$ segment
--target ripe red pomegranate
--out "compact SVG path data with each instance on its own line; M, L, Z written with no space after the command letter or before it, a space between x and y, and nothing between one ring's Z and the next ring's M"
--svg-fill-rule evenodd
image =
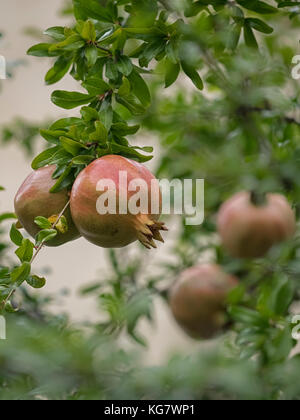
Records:
M269 250L272 246L293 236L296 228L295 214L285 197L279 194L267 194L264 204L258 205L254 204L251 193L247 192L240 192L224 203L220 210L218 217L218 230L225 248L233 257L244 258L256 258L263 257Z
M34 238L41 229L36 225L34 221L36 217L41 216L48 218L52 216L58 216L69 200L69 194L67 190L56 193L50 193L50 189L52 188L56 181L51 177L57 167L54 165L38 169L29 175L21 186L16 195L15 200L15 212L20 222L26 231ZM81 236L73 223L69 207L64 214L68 224L68 231L63 234L58 232L57 236L45 244L48 246L58 246L70 241L77 239Z
M157 181L150 171L140 164L129 159L116 155L107 155L96 160L80 173L73 186L71 197L71 211L73 219L81 235L94 244L106 248L120 248L138 240L147 248L156 247L154 240L164 242L159 230L167 230L163 223L158 222L161 209L161 196ZM141 179L145 184L139 189L149 201L145 212L136 214L129 211L129 203L138 190L129 191L130 183ZM106 214L99 214L99 200L103 200L104 204L108 188L98 187L107 180L114 186L110 189L116 198L115 215L110 211ZM151 199L152 183L156 186L158 194L158 210L156 215L151 213ZM119 196L120 192L128 196L125 202L125 211L119 211ZM120 183L121 174L126 177L126 181Z
M225 273L218 265L212 264L202 264L204 265L195 266L182 272L174 286L171 290L169 300L172 312L177 322L185 331L189 335L194 338L201 338L206 339L213 338L217 333L222 331L226 323L225 308L226 298L230 290L238 285L238 280L234 277Z

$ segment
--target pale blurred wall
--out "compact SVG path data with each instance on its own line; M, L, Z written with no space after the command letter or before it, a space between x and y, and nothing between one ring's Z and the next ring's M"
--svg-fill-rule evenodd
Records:
M0 14L1 18L0 29L5 35L5 42L0 47L0 55L4 55L7 60L25 59L27 64L16 70L14 79L3 81L3 89L0 95L1 105L0 124L9 122L16 116L37 122L47 119L51 120L67 114L52 104L49 98L54 88L45 86L43 79L46 72L49 68L49 59L26 57L25 51L36 41L24 35L22 29L33 26L43 29L65 23L66 19L59 17L57 13L62 4L61 0L48 1L44 0L0 0ZM51 267L52 273L47 275L48 282L44 290L47 293L55 293L59 290L65 288L69 289L71 293L53 306L53 310L66 311L71 315L72 320L77 321L99 319L94 299L83 299L78 297L77 292L80 287L90 281L101 278L103 274L109 270L105 257L105 252L100 248L94 246L83 240L80 240L56 249L47 248L40 255L34 267L35 272L39 273L45 267ZM141 325L141 332L149 339L150 347L146 363L159 363L171 352L178 350L182 348L190 351L197 345L191 340L187 339L172 319L169 312L161 303L157 301L156 306L155 327L150 327L146 322ZM0 149L0 185L6 186L6 191L0 194L0 212L12 210L13 206L13 197L20 184L30 171L30 161L24 159L24 153L15 145ZM78 84L69 77L56 84L55 88L69 90L78 90ZM167 246L163 246L157 251L151 251L151 263L155 266L155 260ZM76 115L78 111L68 111L68 115ZM170 244L171 235L167 237ZM143 145L146 139L142 139Z

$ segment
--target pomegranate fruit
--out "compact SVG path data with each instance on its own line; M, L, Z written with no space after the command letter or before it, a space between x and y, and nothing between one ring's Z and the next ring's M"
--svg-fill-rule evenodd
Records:
M147 248L156 247L154 240L163 241L160 231L167 230L164 224L159 222L161 207L161 195L158 182L151 172L142 165L129 159L116 155L107 155L96 160L81 172L74 183L71 195L71 211L73 219L81 235L93 244L106 248L120 248L138 240ZM147 206L144 212L133 213L129 207L130 200L134 198L136 190L129 185L138 181L142 182L139 191L147 200ZM114 194L115 200L112 196L113 208L106 212L99 209L99 199L104 205L106 195L109 189L103 187L106 182L111 183L110 193ZM152 214L152 191L157 188L157 214ZM120 211L121 194L124 210Z
M218 265L212 264L202 264L204 265L195 266L182 272L177 281L171 290L169 300L172 312L179 325L184 329L187 334L194 338L202 338L207 339L212 338L223 329L226 323L225 310L226 297L229 291L238 285L238 280L234 277L224 272Z
M29 175L23 183L17 193L15 199L15 211L20 223L28 233L33 237L41 230L34 222L36 217L42 216L51 220L58 216L68 202L69 198L69 194L67 190L56 193L50 193L50 189L52 188L56 181L51 178L57 166L53 165L38 169ZM63 233L58 232L57 236L45 244L48 246L58 246L70 241L74 240L80 237L79 233L73 222L69 207L64 213L68 226L67 232Z
M265 202L260 205L254 204L250 192L240 192L224 203L220 210L218 217L218 230L224 246L228 253L234 257L243 258L256 258L263 257L269 250L272 246L293 236L296 229L296 224L295 215L286 198L279 194L268 194L265 198Z

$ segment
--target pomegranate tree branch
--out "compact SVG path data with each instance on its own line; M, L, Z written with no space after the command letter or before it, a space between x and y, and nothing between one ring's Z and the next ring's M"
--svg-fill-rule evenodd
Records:
M69 200L64 207L53 224L52 223L51 229L55 229L60 220L69 206L70 204L70 200ZM14 287L10 291L8 295L4 301L0 304L1 311L3 310L17 289L18 288ZM32 264L35 260L38 255L44 246L45 245L45 241L42 241L39 245L33 257L32 258L30 263Z

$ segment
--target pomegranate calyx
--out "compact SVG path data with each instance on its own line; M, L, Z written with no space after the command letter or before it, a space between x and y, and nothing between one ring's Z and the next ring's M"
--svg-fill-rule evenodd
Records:
M142 215L137 218L136 227L138 240L148 249L157 248L157 246L154 240L160 241L160 242L164 243L164 240L160 232L161 231L168 231L168 229L163 222L159 222L151 220L148 215Z

